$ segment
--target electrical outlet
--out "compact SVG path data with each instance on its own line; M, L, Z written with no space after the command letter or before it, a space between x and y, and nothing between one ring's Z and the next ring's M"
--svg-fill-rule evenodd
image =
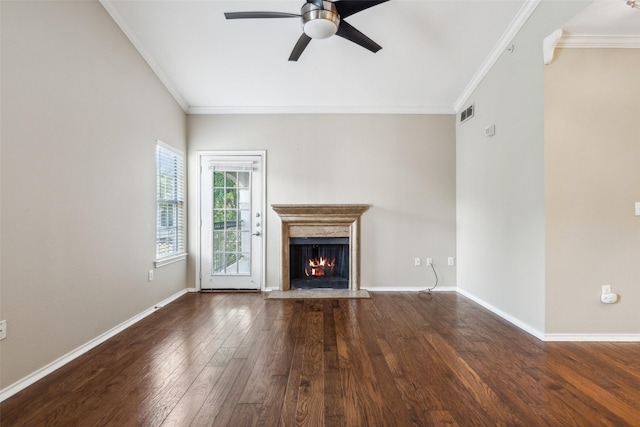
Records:
M427 258L427 259L426 261L427 265L432 265L432 258Z
M448 257L448 266L453 266L454 264L454 257Z
M609 285L602 285L602 294L610 294L611 292L611 286Z
M148 280L149 282L153 281L154 277L154 270L152 269L148 271Z
M417 257L414 260L414 266L419 267L417 266L421 266L421 258Z
M0 320L0 340L2 340L6 338L7 336L7 322L6 320L2 320L1 322Z

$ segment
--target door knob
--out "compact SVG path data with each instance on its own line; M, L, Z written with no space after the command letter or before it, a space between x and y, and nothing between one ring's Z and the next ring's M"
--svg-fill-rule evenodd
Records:
M257 232L255 232L251 234L255 236L259 236L261 235L259 231L255 231Z

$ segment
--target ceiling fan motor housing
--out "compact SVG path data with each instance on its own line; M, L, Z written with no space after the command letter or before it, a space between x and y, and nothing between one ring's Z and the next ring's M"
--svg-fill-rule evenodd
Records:
M332 2L324 1L324 7L320 8L312 3L305 3L301 10L303 30L306 35L313 39L324 39L332 36L337 32L340 20L336 7Z

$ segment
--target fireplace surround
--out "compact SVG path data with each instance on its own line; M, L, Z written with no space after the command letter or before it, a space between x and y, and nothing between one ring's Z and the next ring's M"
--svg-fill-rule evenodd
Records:
M275 204L271 207L279 216L282 222L281 233L281 274L282 282L281 287L283 291L291 289L291 279L290 266L291 254L290 244L292 239L335 238L348 238L348 256L349 260L348 273L348 289L355 290L360 289L360 221L362 214L371 206L359 204Z

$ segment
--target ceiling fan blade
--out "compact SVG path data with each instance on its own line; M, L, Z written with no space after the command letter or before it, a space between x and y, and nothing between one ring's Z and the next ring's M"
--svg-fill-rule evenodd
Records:
M335 34L353 42L369 50L374 53L383 48L354 27L349 24L345 21L341 19L338 30Z
M276 12L248 11L250 12L228 12L224 14L226 19L246 19L269 18L293 18L295 17L300 18L301 15L288 13Z
M345 18L361 11L377 5L389 1L387 0L341 0L339 1L333 2L341 18Z
M324 9L323 0L307 0L307 3L310 3L315 5L316 6L321 9Z
M307 46L311 40L311 38L304 33L303 32L301 36L298 40L289 58L289 61L297 61L300 56Z

